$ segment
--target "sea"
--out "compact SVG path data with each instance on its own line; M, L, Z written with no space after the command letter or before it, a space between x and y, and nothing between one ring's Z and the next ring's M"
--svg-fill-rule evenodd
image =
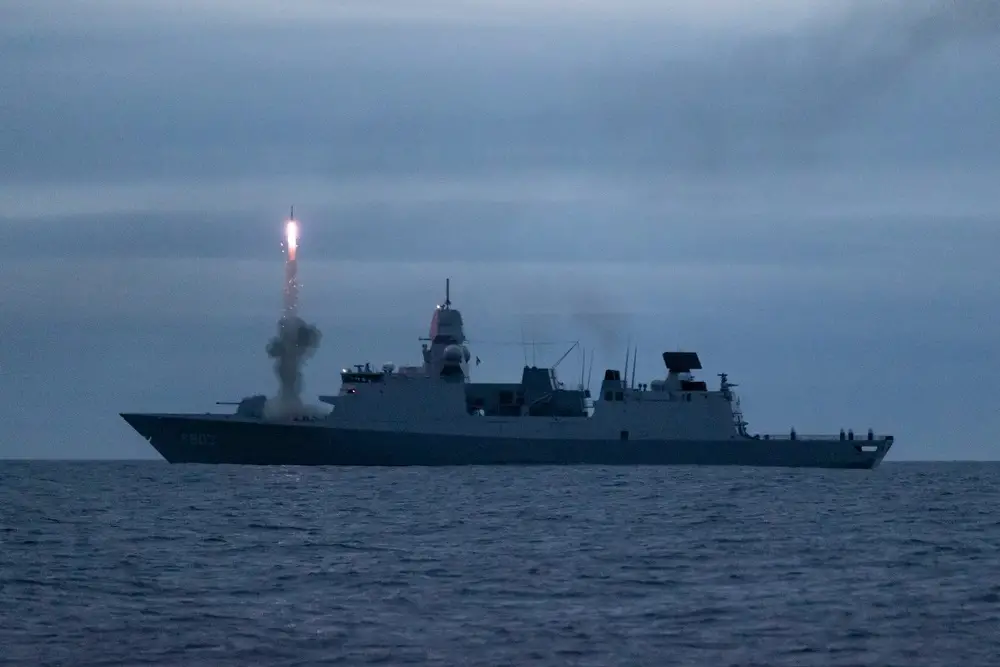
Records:
M996 667L1000 660L1000 463L886 463L874 472L719 468L564 468L322 469L170 465L158 462L7 462L0 465L0 665L512 665L901 666Z

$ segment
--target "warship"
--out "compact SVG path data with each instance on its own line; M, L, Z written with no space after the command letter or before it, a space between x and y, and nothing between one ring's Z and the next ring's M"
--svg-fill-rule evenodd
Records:
M251 396L235 404L235 412L221 414L121 413L121 417L170 463L279 465L398 466L521 465L714 465L854 469L875 469L890 450L895 438L868 430L865 437L856 437L852 429L829 435L799 435L793 430L779 435L751 434L728 376L722 372L716 391L693 375L703 368L698 353L691 351L663 351L664 377L636 385L633 355L631 384L628 377L628 355L623 369L607 368L595 397L583 384L571 389L558 379L555 367L523 366L520 383L471 382L471 355L461 312L451 305L450 282L446 281L445 300L434 308L428 336L422 344L422 364L409 366L359 364L341 370L339 393L319 396L324 410L275 415L268 413L266 395Z

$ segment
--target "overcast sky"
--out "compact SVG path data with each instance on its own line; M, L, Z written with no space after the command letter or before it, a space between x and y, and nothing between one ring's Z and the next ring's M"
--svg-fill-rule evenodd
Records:
M123 410L195 411L277 386L264 350L281 310L281 223L292 203L302 223L302 314L324 331L320 349L306 369L306 394L335 392L339 367L363 361L413 363L447 276L481 364L473 379L516 379L524 359L521 335L537 340L536 361L553 363L576 338L596 352L595 370L622 366L628 341L638 344L642 380L663 375L660 351L681 348L699 351L712 386L723 371L738 383L752 431L812 433L872 427L898 436L891 459L998 459L1000 418L991 387L1000 370L1000 297L995 256L1000 246L1000 4L990 0L692 2L301 1L291 10L270 2L51 1L0 5L0 457L156 457L116 414ZM572 355L558 368L568 379L579 380L580 360Z

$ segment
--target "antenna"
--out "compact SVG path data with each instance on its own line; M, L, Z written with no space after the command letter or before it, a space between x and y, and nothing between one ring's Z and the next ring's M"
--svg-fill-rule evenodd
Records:
M293 204L290 208L290 220L294 220L294 206Z
M551 368L553 370L578 346L579 342L576 340L572 345L558 360Z
M444 304L446 308L450 307L451 303L450 298L450 278L446 278L446 298Z
M624 375L623 384L626 388L628 385L628 373L629 357L631 346L630 347L630 340L627 345L625 361L624 368Z
M521 330L521 344L523 356L524 364L525 368L528 366L527 354L527 350L524 327L522 323Z
M591 350L590 361L588 366L587 379L587 389L589 392L591 385L592 372L593 368L594 354Z
M632 371L631 376L632 384L631 386L633 390L635 387L635 375L637 352L637 348L633 349L632 366Z

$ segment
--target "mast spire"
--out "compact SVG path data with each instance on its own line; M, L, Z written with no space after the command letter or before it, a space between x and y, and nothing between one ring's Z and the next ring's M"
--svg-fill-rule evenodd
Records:
M623 386L627 386L628 369L629 353L629 349L627 346L626 354L625 363L623 371Z
M451 303L450 298L450 278L446 278L446 298L444 304L446 308L450 307Z

